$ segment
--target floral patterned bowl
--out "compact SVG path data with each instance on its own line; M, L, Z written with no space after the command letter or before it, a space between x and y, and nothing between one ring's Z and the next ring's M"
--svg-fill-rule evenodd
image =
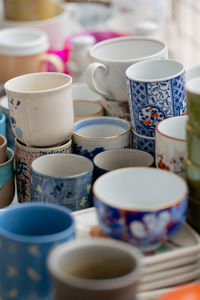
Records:
M130 243L138 247L143 251L153 251L176 232L181 227L185 220L186 216L188 201L188 190L186 182L179 176L171 172L154 168L142 167L129 167L108 172L97 179L93 186L94 204L97 210L98 221L101 228L105 234L112 238L122 240Z

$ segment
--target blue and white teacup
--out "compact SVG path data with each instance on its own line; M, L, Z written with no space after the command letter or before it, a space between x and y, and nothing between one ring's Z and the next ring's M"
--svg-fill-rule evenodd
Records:
M65 208L54 204L44 203L23 203L4 210L0 215L0 294L3 300L8 300L12 299L21 300L52 300L53 296L51 283L47 269L46 262L47 257L51 248L55 245L66 242L75 237L75 230L74 219L69 210Z
M139 134L135 132L136 131L132 129L132 148L135 149L144 151L150 154L154 157L155 157L155 137L150 137L142 135Z
M83 120L77 121L74 125L73 139L74 151L77 154L87 157L92 160L99 153L105 150L124 148L130 148L130 136L131 126L129 122L125 120L118 118L105 116L101 117L86 118Z
M129 67L126 71L127 80L128 84L130 113L132 125L135 129L136 133L146 136L153 137L155 136L155 132L156 124L166 118L184 115L186 112L186 102L185 79L185 70L183 64L175 60L159 59L161 60L155 60L140 62Z
M56 203L65 206L73 211L87 208L92 206L92 193L93 171L93 163L88 158L73 154L50 154L35 159L31 164L31 201L38 201Z

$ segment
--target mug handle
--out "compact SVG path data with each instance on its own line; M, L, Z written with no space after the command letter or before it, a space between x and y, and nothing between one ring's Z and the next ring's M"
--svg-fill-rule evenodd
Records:
M48 62L54 66L56 72L63 73L64 73L64 69L65 69L64 63L57 55L53 54L44 53L44 55L43 53L40 60L42 65L42 62Z
M110 94L106 93L99 88L97 82L95 78L95 74L97 70L98 69L102 69L102 70L106 76L106 73L108 73L108 69L104 64L95 62L90 64L89 64L86 70L86 78L88 86L95 92L101 95L106 98L112 98L112 96Z

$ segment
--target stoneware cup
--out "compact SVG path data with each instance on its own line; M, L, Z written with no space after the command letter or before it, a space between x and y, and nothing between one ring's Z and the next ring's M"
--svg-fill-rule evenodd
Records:
M48 258L47 265L53 279L55 290L55 300L62 300L73 299L80 300L100 300L104 299L127 300L132 300L136 299L136 293L141 274L141 262L142 256L139 250L130 245L117 241L102 238L93 240L91 239L72 241L66 244L60 245L54 248L51 252Z
M63 207L54 204L42 203L24 203L24 204L13 206L3 211L0 215L0 238L1 242L0 253L0 263L1 267L0 274L0 286L2 298L6 300L12 299L29 300L34 299L41 300L46 299L53 300L52 287L46 265L46 261L49 251L53 246L67 241L75 237L75 232L74 219L69 210Z
M5 162L1 163L0 164L0 208L4 207L10 204L13 200L15 192L14 170L13 168L14 154L13 150L9 148L7 148L6 154L7 158Z
M158 59L154 60L137 63L131 66L126 70L127 81L128 83L129 99L130 113L132 125L139 134L151 137L155 137L155 132L156 124L166 118L176 116L180 116L186 113L186 104L185 81L185 73L184 66L180 62L173 60L163 60Z
M174 235L183 224L186 218L188 198L188 189L185 180L179 176L171 172L154 168L140 167L129 167L111 171L99 177L95 182L93 186L94 204L97 210L98 221L101 229L107 235L112 238L125 241L138 247L143 251L152 251L156 249L165 241L169 239L169 237Z
M112 150L107 150L100 153L95 156L93 161L95 169L95 178L97 178L107 172L113 170L121 168L130 167L136 167L140 166L149 167L153 165L154 160L152 156L148 153L140 150L130 149L110 149Z
M47 54L46 52L49 48L49 44L48 37L46 33L38 29L28 28L20 28L8 28L0 30L0 66L1 70L0 77L0 81L5 82L10 79L20 75L37 72L43 71L47 71L48 66L49 62L57 72L64 72L64 65L61 59L57 56L53 54Z
M199 166L200 166L200 129L194 128L189 124L187 124L187 155L188 159Z
M132 129L132 148L135 149L139 150L144 151L150 154L154 157L155 157L155 137L152 137L146 136L136 133L134 129Z
M87 208L92 206L92 191L93 169L93 163L88 158L73 154L52 154L40 157L34 160L31 165L31 201L38 201L56 203L67 207L73 211Z
M74 121L73 101L71 91L72 80L71 76L61 73L47 72L28 74L11 79L5 83L5 88L8 98L13 131L18 140L28 146L37 147L51 147L65 142L70 139L73 131Z
M4 163L7 159L7 153L6 155L7 147L7 139L2 135L0 135L0 164Z
M200 77L197 77L187 81L186 85L187 95L187 102L189 119L189 123L193 128L197 128L200 129L200 117L199 119L200 113Z
M0 134L6 137L6 115L2 112L0 110Z
M0 111L5 114L6 118L6 135L8 146L9 147L12 149L16 148L15 147L15 137L13 132L12 129L10 118L10 114L8 104L8 100L6 95L5 95L0 98Z
M16 148L15 152L16 162L16 175L17 189L18 201L21 202L29 202L30 200L30 187L31 181L30 170L30 166L33 160L41 156L47 155L50 154L62 154L71 153L72 151L72 141L71 139L65 143L59 146L54 147L44 148L29 147L23 144L19 141L16 138Z
M179 175L185 177L185 161L187 154L186 126L188 120L188 116L180 116L168 118L158 123L156 127L156 157L155 159L156 167L159 168L168 170L178 174Z
M192 162L191 160L187 159L185 163L186 175L186 180L189 187L189 190L190 196L196 200L198 200L200 204L200 166Z
M101 152L105 150L121 148L130 148L130 134L131 126L128 121L117 118L111 117L97 117L93 118L86 118L82 120L76 122L74 126L73 138L74 146L74 153L85 156L93 160L94 156Z
M191 197L189 197L188 206L187 218L187 222L199 233L200 233L200 221L199 217L200 211L200 202L198 198L197 200Z
M140 37L121 37L107 40L96 44L90 49L89 54L91 63L86 72L87 83L92 90L106 98L121 101L127 101L128 97L125 72L129 66L140 61L158 58L168 58L168 52L167 45L163 42L159 40Z
M102 105L98 102L87 100L75 100L73 101L74 109L74 121L77 122L75 121L81 120L85 118L101 116L104 115L104 109Z

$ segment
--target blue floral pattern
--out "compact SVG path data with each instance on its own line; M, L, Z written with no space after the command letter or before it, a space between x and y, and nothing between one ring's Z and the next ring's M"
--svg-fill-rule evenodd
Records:
M102 147L94 148L90 153L87 149L83 149L83 147L75 143L73 144L74 148L74 153L76 153L76 154L84 156L92 160L93 160L96 155L103 151L104 151L106 150Z
M137 135L132 132L132 148L135 149L141 150L147 152L153 156L154 158L155 156L155 139L153 138L147 138L140 136Z

